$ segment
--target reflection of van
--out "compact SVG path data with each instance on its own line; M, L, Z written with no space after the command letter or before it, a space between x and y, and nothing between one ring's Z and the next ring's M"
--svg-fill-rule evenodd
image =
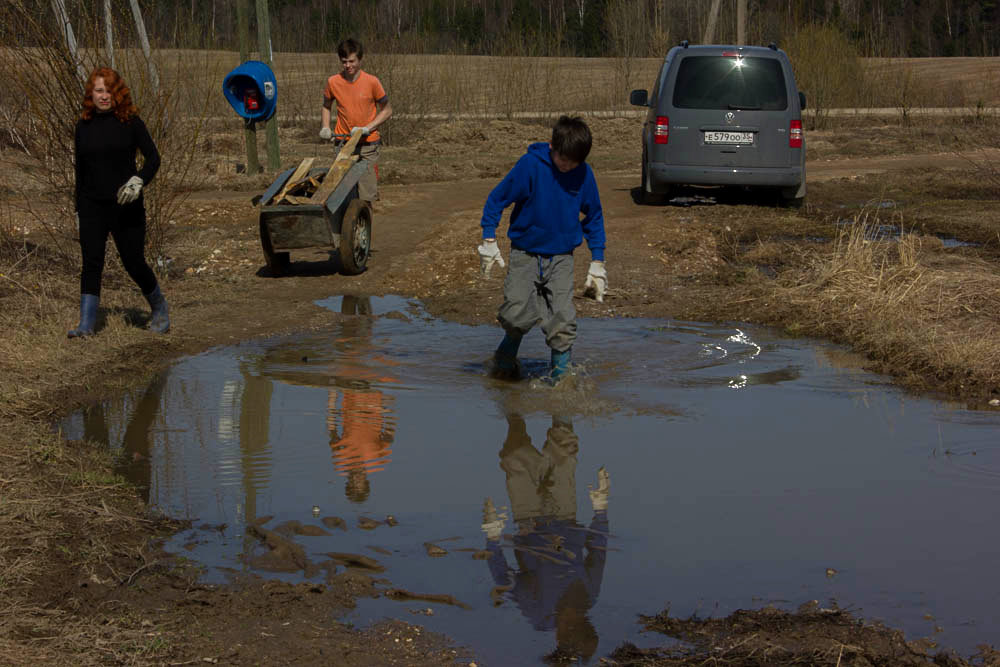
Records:
M800 205L805 195L805 145L801 114L806 97L798 91L787 54L772 44L768 47L707 45L689 47L686 41L669 50L650 94L645 90L633 90L629 99L633 105L650 107L643 125L642 200L646 202L669 193L674 185L744 186L774 189L785 205Z

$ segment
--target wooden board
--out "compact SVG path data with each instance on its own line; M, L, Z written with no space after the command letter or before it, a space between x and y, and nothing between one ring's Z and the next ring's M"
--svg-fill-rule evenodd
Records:
M279 203L282 199L298 182L307 177L308 173L311 168L313 163L317 159L314 157L309 157L303 159L287 181L285 186L274 198L275 203ZM268 203L264 202L265 206Z
M324 204L326 199L336 188L344 174L359 157L353 154L358 142L362 138L362 133L358 131L344 144L328 171L321 185L311 197L313 203Z

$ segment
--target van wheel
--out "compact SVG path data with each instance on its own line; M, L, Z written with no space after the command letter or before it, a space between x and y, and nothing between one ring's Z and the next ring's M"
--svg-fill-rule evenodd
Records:
M779 202L782 207L797 209L801 208L804 202L806 187L804 182L800 186L788 188L782 188L779 193Z
M646 156L644 152L642 161L641 174L641 182L638 200L641 205L651 205L659 203L663 201L663 196L651 192L650 187L647 166Z

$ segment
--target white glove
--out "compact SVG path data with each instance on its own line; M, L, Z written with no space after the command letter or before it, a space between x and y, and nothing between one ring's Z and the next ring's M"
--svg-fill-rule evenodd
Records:
M370 134L371 130L368 126L356 126L351 128L351 134L353 135L356 131L360 131L362 134L362 136L366 136Z
M324 127L320 129L319 135L320 139L326 141L330 140L332 137L332 130L328 127Z
M598 471L598 489L589 488L589 495L594 511L605 510L607 509L608 498L610 485L609 484L609 476L603 465Z
M488 278L494 263L498 264L501 268L505 267L505 263L502 257L498 246L495 239L485 239L477 248L481 263L481 272L483 276Z
M121 205L127 205L137 200L143 187L143 180L137 176L133 176L117 191L117 202Z
M499 540L506 522L506 514L502 513L498 514L491 499L487 498L484 503L483 518L484 523L480 527L485 532L488 540Z
M584 287L584 295L595 299L600 302L603 302L608 282L606 269L603 261L591 261Z

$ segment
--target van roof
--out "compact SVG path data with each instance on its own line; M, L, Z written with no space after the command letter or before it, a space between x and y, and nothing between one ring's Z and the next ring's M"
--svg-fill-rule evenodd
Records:
M673 48L690 52L695 52L708 55L715 54L720 54L725 51L731 51L736 50L745 55L751 54L765 57L769 55L773 56L779 53L784 53L776 46L726 45L722 44L702 45L694 45L686 46L682 45Z

